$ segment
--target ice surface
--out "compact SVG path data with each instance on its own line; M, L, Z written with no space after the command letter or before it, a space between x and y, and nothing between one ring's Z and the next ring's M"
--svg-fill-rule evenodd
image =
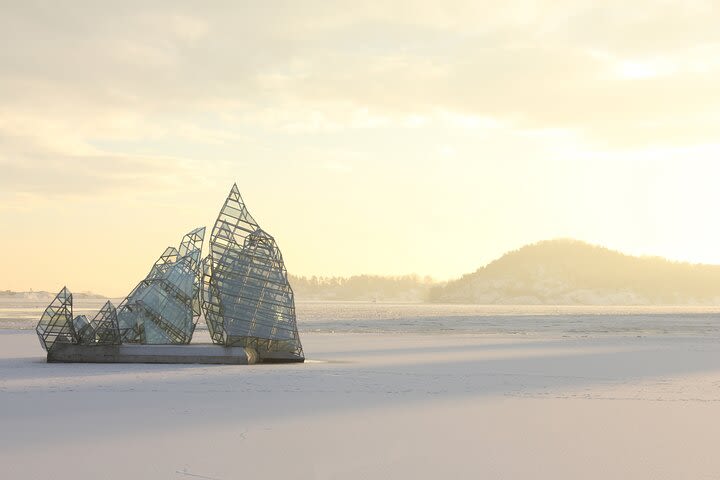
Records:
M355 479L373 478L598 479L621 478L648 479L715 478L720 470L720 458L716 454L720 407L720 316L714 311L564 311L497 310L469 307L309 304L298 309L308 363L292 365L225 366L89 365L46 364L33 331L0 330L0 461L6 478L139 479L332 478ZM459 334L446 327L463 324ZM80 452L83 461L68 462Z

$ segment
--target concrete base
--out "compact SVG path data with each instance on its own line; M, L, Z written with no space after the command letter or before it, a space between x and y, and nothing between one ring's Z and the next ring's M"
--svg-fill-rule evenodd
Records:
M47 356L47 363L143 363L176 364L240 364L271 363L304 363L304 357L289 353L269 352L260 357L253 348L239 347L227 347L211 344L165 345L144 345L128 344L109 346L65 344L57 342Z
M258 363L304 363L305 359L304 357L294 354L278 352L266 352L258 359Z
M138 345L128 344L112 346L82 345L56 343L52 350L47 355L47 362L82 363L146 363L179 364L253 364L258 362L258 355L254 349L241 347L226 347L210 344L168 345Z

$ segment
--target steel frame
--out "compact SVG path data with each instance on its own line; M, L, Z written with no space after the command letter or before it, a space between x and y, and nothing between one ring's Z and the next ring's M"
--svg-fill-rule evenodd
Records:
M303 352L297 329L294 296L287 274L282 255L273 237L262 230L248 211L236 185L233 185L214 226L210 240L210 252L203 262L203 286L202 303L206 321L213 342L228 346L242 346L255 348L260 356L265 352L283 352L301 356Z

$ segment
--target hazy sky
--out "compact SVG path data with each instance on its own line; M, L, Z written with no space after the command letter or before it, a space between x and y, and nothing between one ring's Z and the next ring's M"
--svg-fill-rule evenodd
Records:
M0 289L90 289L111 295L126 294L147 272L158 255L196 225L211 225L232 183L236 181L254 216L278 240L290 273L327 275L420 273L442 279L464 274L522 244L555 237L574 237L631 253L661 255L680 260L720 263L720 237L716 209L720 204L720 3L714 1L588 1L300 2L39 2L0 2Z

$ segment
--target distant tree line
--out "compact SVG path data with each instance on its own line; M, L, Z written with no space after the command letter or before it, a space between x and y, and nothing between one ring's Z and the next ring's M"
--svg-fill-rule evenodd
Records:
M720 304L720 266L683 263L656 257L637 257L571 239L560 239L535 243L507 253L500 258L458 279L442 283L434 283L431 278L414 275L393 276L357 275L348 277L298 276L290 275L289 279L298 300L375 301L492 304L626 305L657 305ZM19 292L0 291L0 297L27 298L52 298L55 294L43 291ZM104 298L91 292L76 293L76 298Z
M315 276L307 277L290 275L289 279L298 300L332 300L355 301L401 301L416 302L426 300L428 292L433 283L431 277L421 277L417 275L392 276L360 275L348 277L329 277Z

